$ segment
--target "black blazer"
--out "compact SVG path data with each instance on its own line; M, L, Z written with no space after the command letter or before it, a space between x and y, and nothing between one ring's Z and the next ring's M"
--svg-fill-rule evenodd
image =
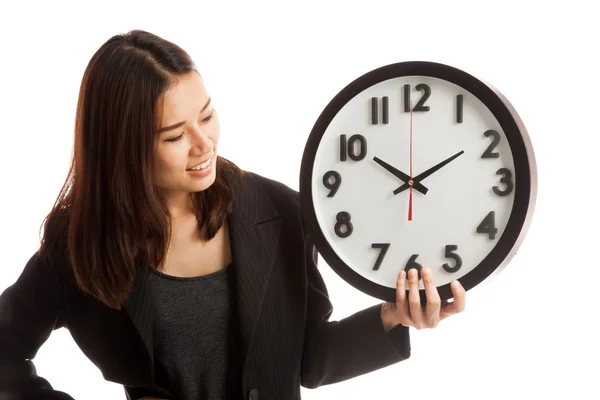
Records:
M230 236L235 272L235 294L239 320L240 382L239 399L268 400L300 399L300 387L313 388L349 379L407 359L410 355L409 331L402 324L385 334L380 317L380 303L338 321L328 321L333 309L322 277L317 267L317 251L302 227L298 192L282 184L253 173L248 173L243 184L236 188L233 212L229 215ZM105 379L123 385L128 399L133 400L145 395L172 398L172 394L154 384L152 302L148 300L148 264L141 263L132 293L120 311L111 309L78 289L66 259L48 261L40 258L36 252L29 260L17 281L0 295L0 399L72 400L68 394L53 389L47 380L37 375L32 359L54 329L67 328L81 350L101 371Z

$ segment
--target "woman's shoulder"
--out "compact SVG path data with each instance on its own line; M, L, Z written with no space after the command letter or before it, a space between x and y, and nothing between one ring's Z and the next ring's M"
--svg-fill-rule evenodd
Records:
M245 171L245 175L246 185L260 191L264 191L277 208L290 208L298 211L300 207L300 197L299 192L285 183L258 173L249 171Z
M301 211L300 192L286 183L264 175L255 172L245 171L244 192L243 196L247 200L242 202L247 204L242 208L245 210L251 209L250 214L255 215L259 214L274 219L282 216L284 227L285 225L288 233L293 231L303 235L305 234L305 229L302 218ZM251 205L248 205L248 199L251 199Z

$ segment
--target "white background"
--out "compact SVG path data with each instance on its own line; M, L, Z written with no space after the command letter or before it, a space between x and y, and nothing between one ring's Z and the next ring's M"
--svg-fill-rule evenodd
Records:
M228 2L215 0L182 2L82 2L74 6L58 2L2 2L0 9L0 113L1 129L0 160L1 198L0 219L0 290L13 283L39 244L39 227L56 197L66 175L71 152L74 116L80 80L91 55L112 35L140 27L181 45L196 61L220 113L222 128L221 153L242 167L284 182L297 190L300 163L306 139L322 108L349 82L374 68L397 61L424 60L448 63L489 81L506 95L523 118L535 147L539 172L538 201L530 231L518 254L498 277L468 292L466 312L443 321L435 330L412 330L412 357L406 361L351 380L313 390L302 389L304 399L420 398L429 399L579 398L597 398L597 361L600 357L597 298L600 264L598 260L599 216L598 185L600 67L597 54L600 30L592 8L582 1L554 2L528 2L430 1L308 2L294 7L285 2ZM121 386L105 381L95 366L81 353L65 329L54 332L35 358L39 374L77 399L124 399ZM335 309L331 319L340 319L379 301L356 291L335 275L321 259L320 270L326 280Z

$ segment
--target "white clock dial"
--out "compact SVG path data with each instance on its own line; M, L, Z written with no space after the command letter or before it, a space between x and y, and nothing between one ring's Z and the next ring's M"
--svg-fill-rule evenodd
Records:
M469 290L504 267L520 246L532 217L537 188L537 174L533 149L524 125L508 100L492 86L454 67L432 62L410 61L383 66L367 73L350 83L333 98L316 121L305 146L300 173L300 197L303 223L311 241L330 267L347 282L363 292L386 301L395 301L397 277L400 270L430 268L440 297L444 301L454 297L449 284L459 279L465 290ZM420 281L420 301L426 302L425 286Z
M358 274L380 285L394 288L398 272L406 267L411 258L423 267L430 268L439 287L468 273L480 263L498 243L503 234L513 207L515 188L518 179L509 142L499 122L485 104L464 88L445 80L427 76L405 76L386 80L375 84L358 93L337 112L322 135L315 154L312 169L312 198L316 218L327 241L344 263ZM386 163L413 178L453 156L451 161L419 182L428 189L425 195L413 185L411 206L411 188L384 167ZM351 232L348 236L343 226L336 235L335 226L341 216L340 211L350 215ZM404 185L409 188L395 195L394 190ZM328 186L322 180L327 173ZM412 140L412 167L411 162L411 136Z

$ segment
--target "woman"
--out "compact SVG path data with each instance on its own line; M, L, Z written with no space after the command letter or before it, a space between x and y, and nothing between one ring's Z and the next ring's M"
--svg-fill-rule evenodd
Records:
M244 170L218 155L219 123L217 111L192 60L180 47L150 33L138 30L112 37L93 55L82 80L76 117L73 160L69 175L54 206L45 221L41 245L27 263L19 279L0 295L0 398L23 399L72 399L68 394L54 390L44 378L38 376L31 360L55 328L67 327L79 347L102 372L106 380L123 384L128 399L259 399L300 399L300 386L312 388L345 380L407 359L410 354L409 327L434 328L441 319L464 310L465 292L456 281L453 303L442 306L430 274L423 272L429 302L423 308L419 301L417 279L409 272L407 296L403 271L398 276L396 303L377 304L339 321L328 321L333 309L323 280L316 266L317 253L301 223L298 193L285 185Z

